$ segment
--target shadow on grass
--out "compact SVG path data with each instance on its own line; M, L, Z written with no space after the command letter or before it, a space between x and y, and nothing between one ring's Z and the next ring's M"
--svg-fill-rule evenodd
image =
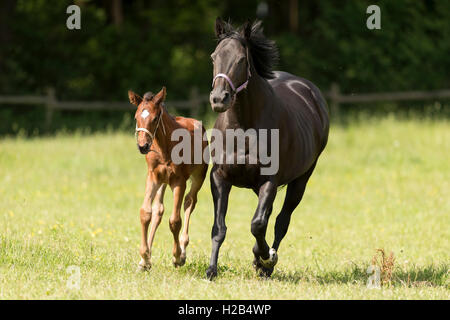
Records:
M341 270L323 270L319 271L306 268L302 270L286 271L275 268L270 280L296 284L302 282L311 283L315 283L319 285L336 284L357 284L364 285L368 282L369 275L366 271L369 265L358 265L354 264L347 269ZM446 264L441 264L435 265L431 264L424 266L395 267L392 274L391 282L383 285L395 287L442 287L450 289L449 273L449 266ZM218 278L239 278L247 280L254 280L259 278L250 264L237 263L235 267L231 264L219 264L218 269ZM181 272L199 279L205 279L205 274L209 264L203 259L193 259L182 268L179 268Z
M321 285L330 284L366 284L370 275L366 271L369 266L360 266L355 265L346 270L335 270L315 272L307 269L301 271L297 270L292 272L285 272L281 270L275 270L272 276L272 280L294 283L305 282L316 283ZM429 265L421 267L415 266L406 269L398 267L393 270L391 281L384 285L396 287L441 287L450 288L448 278L449 274L449 270L448 266L444 264L438 265Z

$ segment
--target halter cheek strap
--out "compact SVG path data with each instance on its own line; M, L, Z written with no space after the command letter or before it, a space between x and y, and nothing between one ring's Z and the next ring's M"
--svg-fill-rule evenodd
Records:
M212 87L214 87L215 81L218 78L224 78L228 83L232 89L234 94L236 94L238 93L247 87L249 80L251 76L250 65L248 57L249 52L247 47L247 79L243 84L236 88L233 83L232 81L226 74L222 73L218 73L213 79L212 83Z
M164 135L166 135L164 124L161 120L163 113L164 109L162 108L161 107L161 112L159 116L157 124L153 133L152 133L148 130L145 128L139 128L136 123L135 136L137 140L137 133L141 131L147 133L150 137L152 139L150 147L150 149L156 136L156 132L158 129L160 122L161 122L163 130ZM149 151L153 151L155 150L151 150Z
M147 133L153 140L153 136L152 133L148 130L144 128L138 128L136 124L136 134L140 131Z
M237 88L236 89L231 80L227 75L222 73L218 73L214 78L212 83L212 87L214 87L215 80L220 77L225 79L228 83L232 89L234 93L238 93L247 87L249 80L248 78L242 85L241 85Z

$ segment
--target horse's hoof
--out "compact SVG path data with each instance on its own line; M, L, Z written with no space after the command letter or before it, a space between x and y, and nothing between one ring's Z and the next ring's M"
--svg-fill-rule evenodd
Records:
M151 264L142 264L140 262L137 268L137 272L143 272L150 271L151 267Z
M272 268L273 271L273 267L277 264L278 260L278 256L276 250L273 248L272 247L269 251L269 258L265 260L264 259L260 257L259 259L261 264L263 267L268 269Z
M209 267L206 272L206 276L208 280L212 281L216 276L217 278L217 269L212 267Z
M185 264L186 260L186 255L183 255L183 253L180 257L180 266L186 265Z
M274 268L275 267L270 267L268 268L262 265L262 264L260 261L260 259L256 259L256 257L253 262L253 266L258 276L259 276L262 278L269 278L273 272Z
M270 278L270 277L274 270L274 267L268 268L263 267L258 270L258 276L260 276L262 278Z
M173 258L172 262L174 267L176 267L174 268L180 267L184 265L186 260L186 257L184 257L184 259L180 257L178 261L176 258Z

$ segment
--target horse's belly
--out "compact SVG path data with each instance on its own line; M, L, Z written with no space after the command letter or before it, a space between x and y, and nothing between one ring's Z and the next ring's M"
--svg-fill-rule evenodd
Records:
M217 171L219 175L234 186L246 188L254 188L258 186L261 180L260 169L259 165L245 164L222 164L217 166Z

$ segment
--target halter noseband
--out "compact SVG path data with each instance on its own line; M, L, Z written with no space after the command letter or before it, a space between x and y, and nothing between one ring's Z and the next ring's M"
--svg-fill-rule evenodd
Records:
M162 106L161 111L158 120L157 124L153 133L153 134L148 130L145 128L139 128L136 122L135 137L137 140L137 135L139 131L145 132L146 133L150 136L151 140L151 143L149 147L150 149L156 136L155 137L157 129L158 131L159 124L161 121L164 134L165 136L166 134L164 124L161 120L164 109ZM156 152L157 151L151 150L148 152L152 151Z
M212 83L212 87L214 87L215 81L218 78L224 78L228 83L233 91L233 93L234 95L238 93L247 87L249 80L251 76L250 65L248 55L249 53L247 48L247 74L247 79L243 84L236 88L233 83L232 81L226 74L222 73L218 73L213 79Z

